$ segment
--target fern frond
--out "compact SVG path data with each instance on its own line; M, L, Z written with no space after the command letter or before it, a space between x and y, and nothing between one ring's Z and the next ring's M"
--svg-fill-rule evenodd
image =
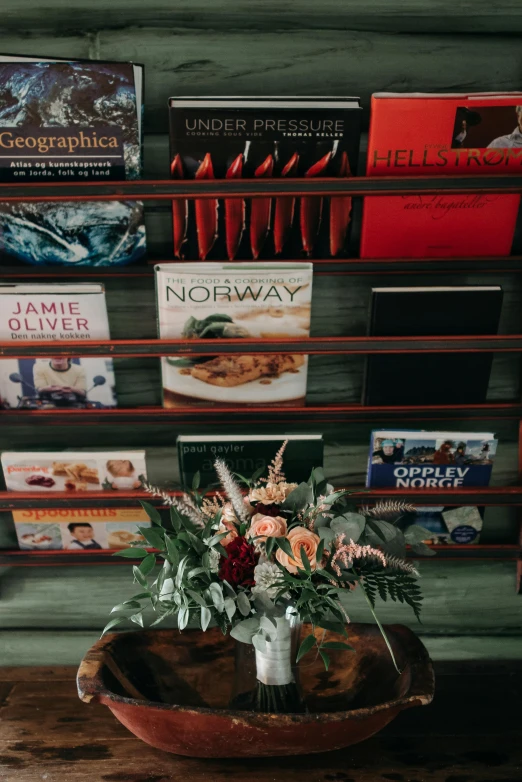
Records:
M369 518L373 518L383 520L389 520L394 519L406 513L415 513L417 509L413 504L402 502L389 500L377 502L374 506L364 506L360 511L361 514Z

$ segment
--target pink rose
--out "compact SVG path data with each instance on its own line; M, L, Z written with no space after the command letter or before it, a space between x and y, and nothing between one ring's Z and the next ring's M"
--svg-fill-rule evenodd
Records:
M279 516L269 516L258 513L252 517L251 525L247 533L247 538L256 538L256 542L264 542L269 537L281 537L286 535L287 531L287 524L285 519Z
M297 573L298 568L304 569L301 557L301 548L303 548L310 563L312 570L315 570L317 566L316 557L317 550L320 540L319 536L304 527L299 526L291 529L287 536L292 551L293 557L289 557L282 549L278 549L276 553L276 557L280 564L291 573Z

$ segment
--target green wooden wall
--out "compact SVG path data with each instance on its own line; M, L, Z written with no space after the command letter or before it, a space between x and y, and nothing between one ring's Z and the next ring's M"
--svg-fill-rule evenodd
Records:
M522 87L522 3L518 0L460 0L269 0L66 0L2 0L0 7L0 52L59 57L136 60L146 65L145 176L160 179L168 176L167 100L170 95L204 94L361 95L368 120L369 97L373 91L433 91L516 90ZM104 625L110 606L132 593L128 566L71 567L47 568L0 568L0 664L76 663ZM515 595L514 563L429 561L421 566L426 603L421 632L436 659L516 658L522 651L522 597ZM204 426L178 427L173 425L49 426L1 424L0 449L147 447L151 478L175 486L178 479L174 440L179 432L205 432ZM315 278L312 333L318 335L365 334L369 295L372 285L394 284L393 275ZM280 431L324 431L327 477L341 485L363 483L371 424L357 423L333 426L287 424ZM133 278L108 281L106 290L113 338L155 337L154 282ZM313 357L310 362L309 402L352 402L360 400L364 364L362 357ZM520 333L521 285L518 275L506 272L495 275L478 272L454 275L443 272L402 276L404 285L501 284L505 295L501 332ZM161 403L158 360L118 360L116 368L120 403L130 406ZM505 485L517 482L517 421L438 422L436 428L475 428L497 432L501 443L491 483ZM518 356L496 356L489 394L490 401L516 399L520 394ZM167 205L146 208L150 251L155 258L170 258L170 209ZM491 508L487 509L483 541L515 542L518 523L514 510ZM0 516L0 547L10 548L16 540L8 514ZM384 620L413 623L407 610L393 605L382 609ZM347 608L353 620L365 617L365 607L356 596ZM429 421L418 421L414 428L433 428Z

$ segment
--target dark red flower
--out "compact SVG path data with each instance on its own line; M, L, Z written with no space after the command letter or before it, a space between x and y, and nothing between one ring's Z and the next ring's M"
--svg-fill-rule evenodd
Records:
M266 516L274 517L283 515L280 505L275 503L265 504L258 502L255 506L256 513L260 513Z
M219 573L219 577L223 580L225 580L232 586L252 586L255 584L254 577L254 569L257 563L259 556L256 552L254 546L247 541L245 537L241 536L236 536L226 548L228 558L222 557Z

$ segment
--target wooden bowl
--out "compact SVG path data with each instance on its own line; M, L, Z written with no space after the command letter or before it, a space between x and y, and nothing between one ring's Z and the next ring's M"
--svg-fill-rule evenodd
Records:
M419 639L406 627L391 624L386 630L402 673L398 676L377 627L369 624L351 624L347 626L349 642L357 651L332 651L330 671L326 672L321 661L308 654L300 663L301 683L309 711L305 714L266 714L228 709L234 678L234 641L216 628L206 631L154 630L114 634L103 638L89 650L80 666L77 679L79 696L85 702L96 700L108 706L119 721L140 739L162 750L192 757L255 757L315 753L342 748L361 741L381 730L404 709L431 703L434 690L434 674L427 651ZM303 633L308 634L311 628L304 626ZM339 637L329 633L330 641Z

